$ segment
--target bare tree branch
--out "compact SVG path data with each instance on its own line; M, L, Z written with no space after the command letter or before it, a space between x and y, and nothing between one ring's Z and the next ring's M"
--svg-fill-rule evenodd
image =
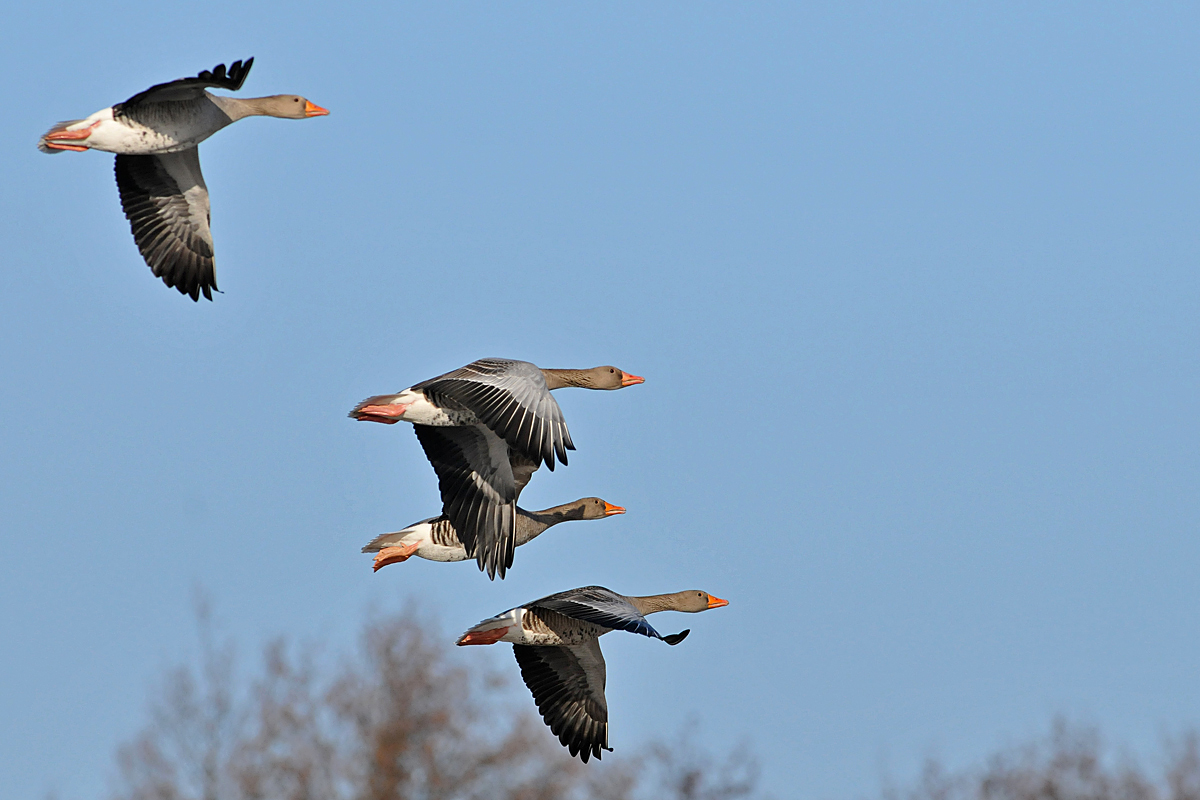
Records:
M935 761L928 762L916 784L906 792L884 791L884 800L1050 800L1200 800L1200 751L1196 734L1190 733L1166 747L1166 759L1161 779L1155 780L1134 762L1109 756L1096 729L1069 725L1061 719L1055 722L1047 739L994 755L983 768L950 773Z
M329 668L315 650L276 640L265 648L261 673L244 692L236 688L233 645L216 637L210 607L202 597L195 604L201 645L198 665L170 670L152 703L147 728L118 751L120 786L113 800L593 800L737 800L753 796L758 767L743 747L717 764L682 735L674 746L654 745L642 756L615 758L588 767L571 758L535 716L526 694L504 675L462 665L448 638L417 621L425 617L414 609L366 624L359 649Z

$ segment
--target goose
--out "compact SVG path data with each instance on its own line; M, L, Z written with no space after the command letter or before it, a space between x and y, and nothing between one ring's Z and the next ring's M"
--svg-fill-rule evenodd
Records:
M466 560L469 556L449 520L443 515L415 523L399 531L378 536L362 548L362 553L375 553L373 572L388 565L405 561L414 556L434 561L455 562ZM514 546L518 547L529 542L551 527L565 521L600 519L626 513L626 509L595 497L590 497L540 511L532 512L517 507L516 512Z
M197 302L201 292L210 302L216 289L208 191L201 173L197 145L225 126L250 115L295 119L328 115L328 111L295 94L252 98L235 98L209 94L208 88L239 91L251 68L254 58L200 72L197 76L159 84L81 120L62 121L44 134L37 143L40 151L51 154L92 149L115 153L115 174L122 207L141 255L156 277Z
M488 357L394 394L372 396L350 410L351 419L389 424L404 421L412 423L417 437L438 477L444 514L454 528L467 553L492 580L511 566L515 539L516 502L520 491L543 462L552 471L556 461L567 464L566 451L575 449L560 409L550 391L565 387L613 390L642 383L644 379L608 365L585 370L543 369L524 361Z
M693 613L729 605L727 601L698 590L648 596L623 596L601 586L589 586L553 594L482 621L465 632L456 642L460 646L511 642L521 674L547 727L572 754L586 763L593 754L599 760L602 749L611 751L608 741L608 710L604 694L606 669L598 638L612 630L622 630L665 641L669 645L678 645L691 631L662 636L645 620L648 614L669 610Z

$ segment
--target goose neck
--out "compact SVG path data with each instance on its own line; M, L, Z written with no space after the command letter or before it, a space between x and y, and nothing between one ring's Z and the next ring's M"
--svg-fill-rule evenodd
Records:
M574 369L542 369L549 390L568 387L584 387L588 386L587 371Z
M678 597L674 594L661 594L659 595L629 597L628 599L638 610L643 615L670 610L676 610Z

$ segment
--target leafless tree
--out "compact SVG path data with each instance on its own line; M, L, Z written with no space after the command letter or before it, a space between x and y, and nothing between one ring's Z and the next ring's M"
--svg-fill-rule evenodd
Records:
M735 800L753 795L759 776L758 764L744 745L734 748L724 760L719 762L693 743L691 736L686 734L670 747L659 742L649 749L650 758L642 763L654 777L658 791L653 796L681 800Z
M1129 758L1117 758L1110 755L1096 729L1072 725L1058 719L1046 740L1002 752L990 758L984 767L951 773L935 761L928 762L915 785L906 791L889 790L884 792L884 800L1200 800L1200 741L1193 732L1166 743L1161 774L1155 777Z
M224 768L237 737L237 724L231 691L232 685L233 650L230 643L216 643L209 605L205 597L198 595L195 602L201 652L199 668L176 667L166 674L158 696L150 705L150 721L145 730L118 752L119 769L123 775L137 775L137 779L122 796L134 800L220 800L228 796L228 773Z
M757 765L744 747L718 764L683 735L671 746L656 743L637 756L610 757L585 766L569 756L535 715L523 686L499 674L464 666L446 637L416 621L423 616L412 611L367 623L358 650L331 667L329 655L280 640L266 646L261 673L241 690L235 674L233 646L217 640L206 606L200 610L200 663L171 670L153 700L145 729L118 751L118 778L113 800L534 800L640 800L736 800L755 796Z

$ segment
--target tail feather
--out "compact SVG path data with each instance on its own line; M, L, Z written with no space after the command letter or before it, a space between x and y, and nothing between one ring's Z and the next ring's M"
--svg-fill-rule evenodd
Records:
M429 537L429 531L423 531L421 527L434 523L441 518L431 517L412 524L398 531L386 533L377 536L362 548L360 552L367 553L377 552L386 547L418 542ZM444 541L438 542L435 537L434 542L438 544L448 544Z
M379 535L362 547L361 553L373 553L378 552L386 547L395 546L402 544L409 531L399 531Z
M493 617L486 619L467 629L461 637L460 635L460 640L468 634L475 632L484 632L504 627L520 626L521 622L521 608L514 608Z

